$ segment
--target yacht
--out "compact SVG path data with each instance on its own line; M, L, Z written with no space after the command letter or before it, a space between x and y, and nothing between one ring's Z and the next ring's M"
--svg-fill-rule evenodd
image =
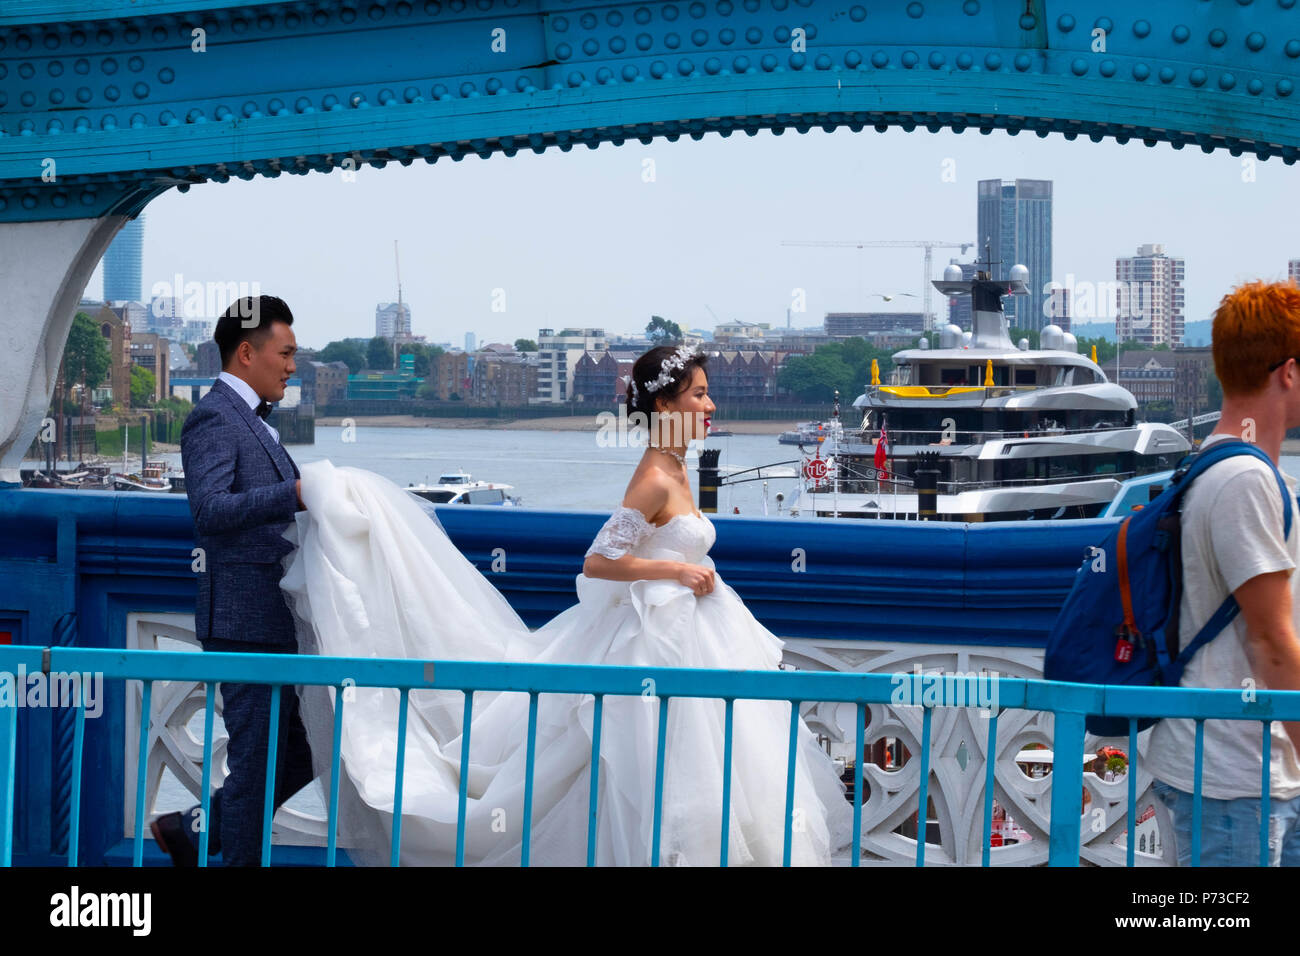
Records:
M951 264L934 287L946 296L971 295L973 327L969 333L950 323L941 333L937 349L923 338L915 348L894 353L895 373L887 385L878 376L852 404L862 415L861 427L833 429L844 437L823 444L819 456L832 459L833 467L821 467L792 504L802 515L913 519L920 515L916 479L937 482L935 509L937 520L982 521L1096 517L1109 508L1126 480L1172 469L1191 447L1181 432L1166 424L1137 422L1134 395L1109 379L1095 360L1079 354L1076 338L1052 323L1040 331L1040 348L1030 349L1026 340L1012 344L1002 302L1004 295L1027 294L1028 269L1013 265L1009 280L992 280L985 270L963 281L960 267ZM876 455L883 435L885 451Z
M827 437L826 430L833 422L827 421L798 422L795 429L781 432L778 439L780 444L801 445L816 444L822 442Z
M405 490L426 501L436 504L462 504L514 506L521 504L519 497L510 494L514 486L507 484L473 480L468 472L461 471L440 474L436 484L421 483L408 485Z

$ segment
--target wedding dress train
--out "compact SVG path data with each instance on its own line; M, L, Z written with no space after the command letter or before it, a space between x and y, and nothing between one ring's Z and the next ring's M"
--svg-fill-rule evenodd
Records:
M531 632L487 578L459 553L442 529L406 491L370 472L318 462L303 467L302 494L307 507L287 533L297 543L281 585L298 620L301 650L334 656L774 670L780 662L782 643L753 618L735 592L716 576L714 592L701 597L671 579L620 582L577 576L578 603ZM465 850L467 864L517 864L521 858L528 694L479 691L474 695L469 766L461 767L463 693L421 690L410 693L402 810L402 864L450 864L455 857L460 777L468 775ZM717 865L720 855L724 709L720 700L673 698L668 711L660 859L665 864ZM542 694L538 706L530 863L581 866L587 859L593 697L581 694ZM607 866L649 864L659 702L650 694L639 697L605 696L601 735L596 861ZM782 861L790 704L739 699L734 705L729 864L779 865ZM349 798L341 836L365 862L387 862L394 800L398 690L357 687L346 695L341 743L344 791ZM850 841L852 810L832 762L801 719L798 734L792 851L794 865L825 864ZM688 513L656 528L634 509L618 508L596 540L593 550L691 562L710 567L715 530L708 518ZM333 722L331 691L303 689L304 712L317 762L328 772Z

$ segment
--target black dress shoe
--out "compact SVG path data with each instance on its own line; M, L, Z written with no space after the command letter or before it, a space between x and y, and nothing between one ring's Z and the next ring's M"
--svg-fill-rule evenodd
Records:
M191 842L185 830L185 815L178 811L163 815L151 821L150 828L156 842L160 848L169 854L175 867L197 867L198 852Z

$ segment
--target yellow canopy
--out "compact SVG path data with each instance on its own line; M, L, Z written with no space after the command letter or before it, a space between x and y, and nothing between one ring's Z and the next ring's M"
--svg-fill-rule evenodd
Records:
M902 398L918 398L941 397L963 393L984 391L982 386L947 386L902 385L898 386L881 386L879 392L892 395Z

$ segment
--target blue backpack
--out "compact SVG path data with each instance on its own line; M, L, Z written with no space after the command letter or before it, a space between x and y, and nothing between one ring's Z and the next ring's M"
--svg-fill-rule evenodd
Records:
M1196 651L1219 633L1240 611L1231 593L1184 649L1179 650L1179 612L1182 593L1182 570L1180 524L1182 498L1196 477L1215 463L1236 455L1250 454L1269 464L1275 475L1284 503L1284 537L1289 536L1292 518L1291 496L1283 478L1266 454L1254 444L1238 440L1220 440L1183 461L1173 475L1169 487L1154 500L1126 517L1097 550L1091 548L1075 575L1074 584L1051 631L1046 648L1044 671L1045 679L1103 685L1178 686L1184 668ZM1119 736L1128 734L1128 717L1091 715L1086 718L1087 731L1098 736ZM1139 731L1154 724L1160 718L1138 718Z

